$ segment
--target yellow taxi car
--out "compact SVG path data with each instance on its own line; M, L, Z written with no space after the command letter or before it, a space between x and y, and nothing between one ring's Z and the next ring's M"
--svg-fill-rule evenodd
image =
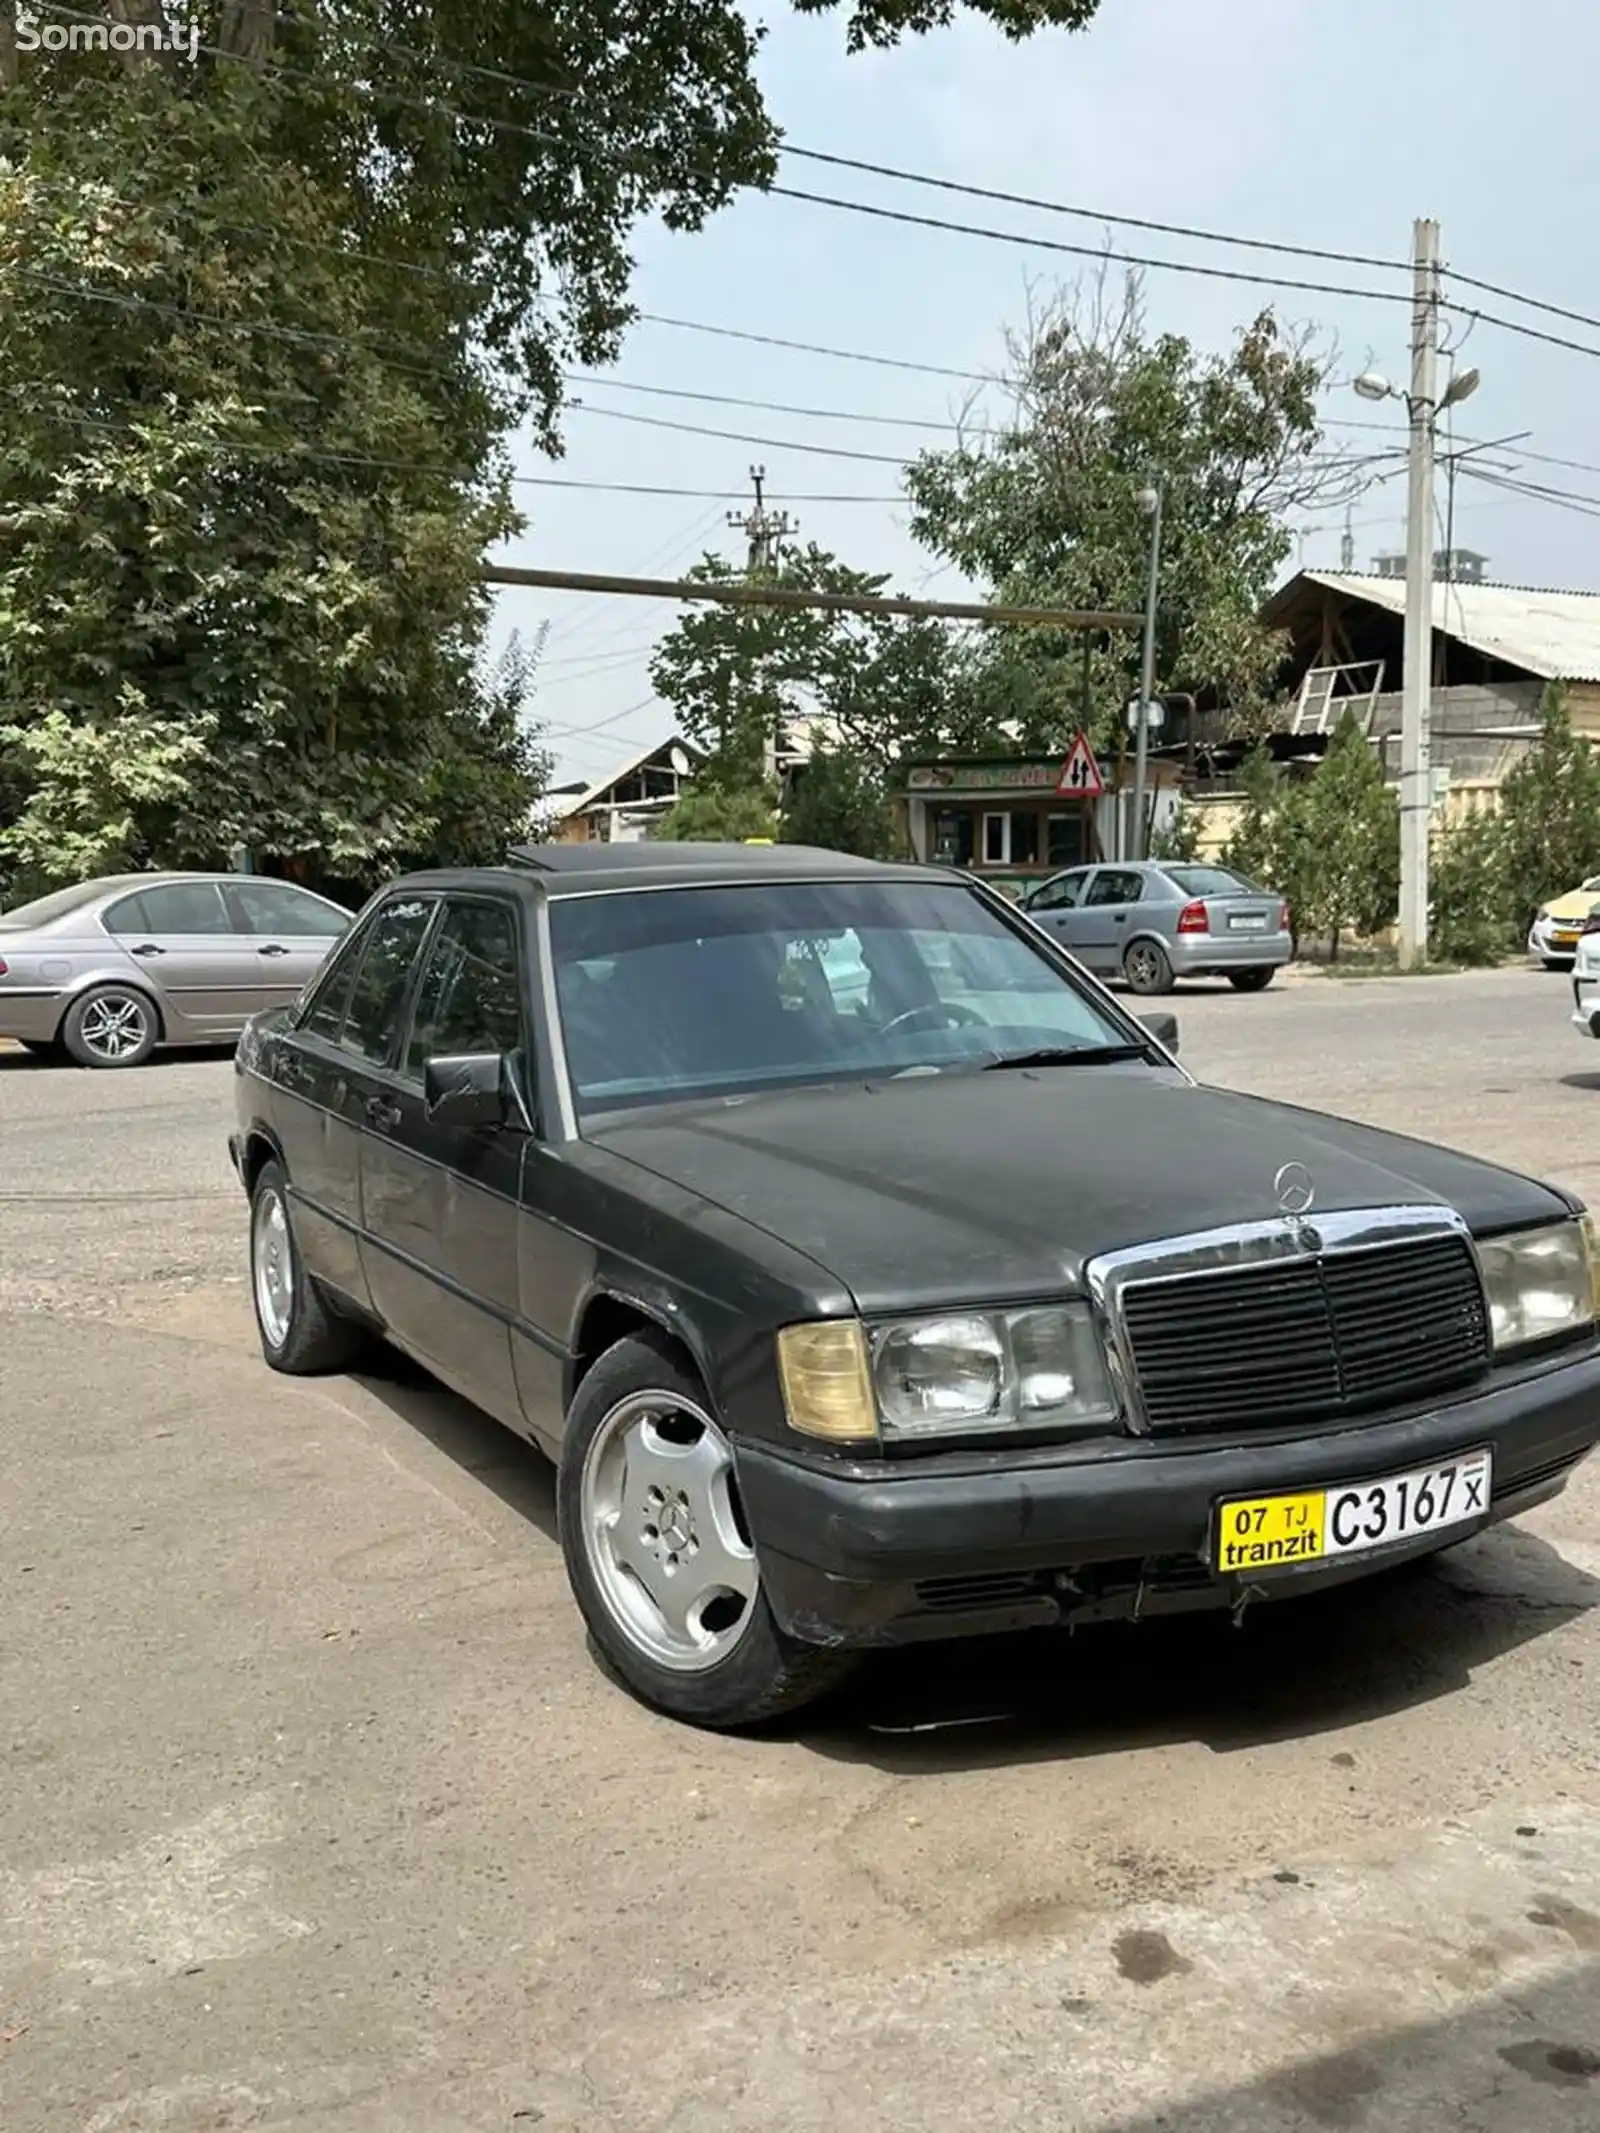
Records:
M1578 940L1584 921L1600 900L1600 874L1585 879L1579 887L1541 906L1535 916L1527 942L1528 952L1541 960L1547 969L1567 969L1573 965Z

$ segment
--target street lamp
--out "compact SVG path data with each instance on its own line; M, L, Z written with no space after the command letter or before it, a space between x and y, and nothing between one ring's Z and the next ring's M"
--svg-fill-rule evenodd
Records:
M1401 400L1407 408L1409 426L1405 625L1401 736L1399 958L1402 969L1426 960L1429 924L1429 851L1432 808L1430 753L1434 515L1434 448L1438 415L1470 397L1480 383L1480 372L1470 368L1451 380L1441 396L1436 389L1439 302L1438 227L1432 221L1418 221L1414 234L1416 297L1410 392L1403 392L1380 373L1368 371L1353 379L1353 390L1365 401Z
M1135 766L1133 856L1137 861L1146 857L1145 800L1150 704L1154 680L1155 634L1161 547L1164 488L1160 481L1139 491L1137 499L1140 509L1150 517L1151 527L1137 720Z

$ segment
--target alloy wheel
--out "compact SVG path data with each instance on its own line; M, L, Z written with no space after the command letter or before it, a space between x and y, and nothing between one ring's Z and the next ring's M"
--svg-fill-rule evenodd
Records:
M150 1012L144 1000L137 995L108 989L96 995L84 1008L79 1027L83 1046L96 1057L110 1063L118 1063L137 1051L147 1042L150 1032Z
M282 1348L290 1335L294 1305L294 1264L285 1206L281 1194L271 1186L259 1190L252 1214L252 1272L256 1307L264 1336L273 1349Z
M702 1673L730 1656L753 1621L759 1580L755 1554L740 1521L730 1444L707 1412L686 1398L663 1391L642 1391L623 1398L603 1419L586 1453L580 1487L582 1544L607 1612L637 1651L661 1666L680 1673Z

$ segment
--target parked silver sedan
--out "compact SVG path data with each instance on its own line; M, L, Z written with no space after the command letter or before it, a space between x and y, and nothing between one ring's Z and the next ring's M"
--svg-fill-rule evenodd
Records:
M1023 911L1053 934L1089 969L1103 976L1121 976L1137 994L1169 993L1179 978L1225 976L1238 991L1261 991L1292 955L1289 908L1280 897L1217 865L1183 862L1119 863L1076 867L1053 877L1020 899Z
M231 1041L252 1014L293 1001L352 921L344 908L287 882L240 874L144 873L87 881L0 914L0 1037L14 1038L38 1054L63 1050L81 1066L101 1068L137 1066L158 1046L197 1046Z

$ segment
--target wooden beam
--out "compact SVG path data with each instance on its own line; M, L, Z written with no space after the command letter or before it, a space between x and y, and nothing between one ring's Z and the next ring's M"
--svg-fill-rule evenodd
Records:
M1142 627L1142 617L1129 612L1072 610L867 596L735 582L717 584L694 580L665 580L487 565L478 572L480 583L723 604L977 621L995 625L1086 630L1133 630Z

